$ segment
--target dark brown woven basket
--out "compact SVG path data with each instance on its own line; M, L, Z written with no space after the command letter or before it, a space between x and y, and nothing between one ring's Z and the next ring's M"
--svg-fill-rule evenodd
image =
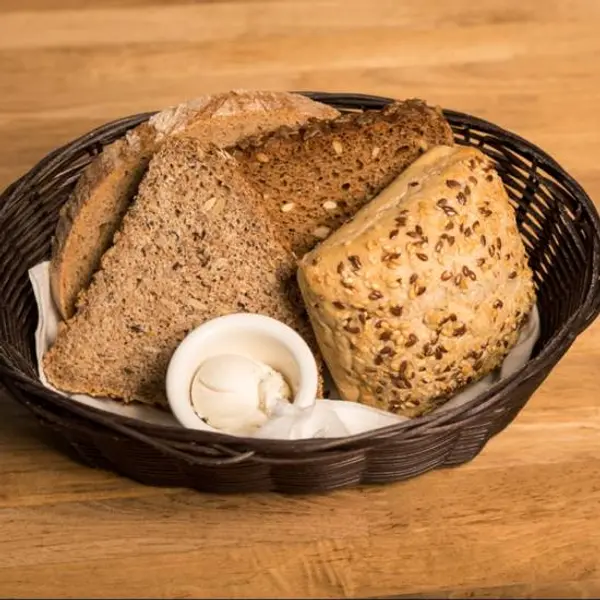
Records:
M101 127L48 155L28 173L6 189L0 199L0 378L16 399L30 409L64 449L91 466L109 469L146 484L187 487L214 492L274 491L287 492L317 492L364 483L382 483L410 478L435 468L459 465L474 458L490 438L508 426L574 341L600 312L600 222L596 209L581 187L549 156L525 140L483 120L449 110L444 112L452 125L457 143L478 146L494 160L516 207L519 227L530 256L538 290L542 333L531 360L518 374L500 382L487 393L459 408L344 439L281 441L233 438L219 434L150 425L81 405L49 391L40 382L35 365L34 336L38 314L27 270L47 257L59 210L86 164L109 143L149 117L150 113L128 117ZM306 94L343 110L381 109L390 99L352 94Z

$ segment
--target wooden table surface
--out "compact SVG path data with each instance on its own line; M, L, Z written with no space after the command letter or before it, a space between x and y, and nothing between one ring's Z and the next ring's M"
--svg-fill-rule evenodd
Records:
M600 325L599 321L581 336L512 426L489 443L483 454L468 466L430 474L403 484L343 491L329 496L302 498L277 496L219 497L178 490L154 489L80 466L45 445L31 416L0 392L0 597L357 597L395 595L505 597L597 597L600 592ZM205 92L239 88L310 89L356 91L403 97L420 96L433 103L486 117L532 140L557 158L600 202L600 3L596 0L239 0L186 1L146 0L0 0L0 189L26 170L48 151L108 119L172 104Z

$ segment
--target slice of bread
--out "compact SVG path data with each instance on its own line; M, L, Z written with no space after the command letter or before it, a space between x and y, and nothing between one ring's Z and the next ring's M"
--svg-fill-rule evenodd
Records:
M105 250L109 247L152 156L164 140L172 136L185 135L219 146L228 146L247 136L269 131L283 125L291 126L304 123L311 119L330 119L340 114L334 109L297 94L240 90L206 96L162 111L109 146L86 168L61 212L52 245L50 272L52 295L61 316L65 319L73 315L79 293L86 288Z
M164 383L168 362L177 345L190 330L209 319L230 313L248 311L269 315L291 326L315 346L311 327L302 316L302 307L292 304L286 289L292 263L288 251L278 243L259 196L239 173L235 161L223 150L206 146L197 139L173 137L166 140L152 159L135 200L124 217L113 246L106 251L88 289L82 293L80 306L74 317L61 324L56 342L43 358L45 374L52 385L67 392L119 398L166 406Z
M244 173L262 195L272 219L279 224L280 233L299 258L351 217L416 159L430 147L453 144L452 130L439 109L431 107L418 99L393 104L380 111L344 114L336 119L320 122L314 121L297 128L283 127L273 132L241 141L236 147L228 149L241 165Z

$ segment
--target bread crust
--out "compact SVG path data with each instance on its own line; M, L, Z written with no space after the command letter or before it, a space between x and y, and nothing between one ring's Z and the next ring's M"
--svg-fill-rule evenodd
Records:
M136 190L156 146L151 128L144 123L111 144L84 170L67 202L62 207L52 242L49 275L52 297L63 320L73 315L79 291L87 286L93 270L97 267L102 253L108 246Z
M86 289L99 264L100 258L110 245L152 156L167 137L184 135L197 138L207 144L222 146L234 143L243 137L271 130L281 125L296 125L310 119L327 119L336 117L339 113L335 109L302 96L285 92L270 92L235 90L230 92L203 96L189 102L161 111L120 139L105 147L102 153L87 166L61 211L51 249L50 274L52 297L61 316L65 320L74 314L80 292Z
M506 190L491 161L476 148L438 146L426 153L358 214L300 261L298 280L323 355L342 397L410 417L425 414L455 394L462 386L479 379L498 367L515 343L535 301L533 277Z

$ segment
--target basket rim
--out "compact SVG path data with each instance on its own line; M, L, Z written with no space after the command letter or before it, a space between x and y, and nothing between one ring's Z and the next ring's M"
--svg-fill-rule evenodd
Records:
M555 364L568 349L579 334L583 332L600 313L600 304L597 299L600 282L600 217L594 204L583 188L558 162L542 149L518 135L484 119L450 109L443 109L445 116L455 123L463 121L499 135L521 153L534 159L538 165L548 167L559 175L561 184L582 203L593 225L593 258L591 268L591 284L583 301L534 358L512 375L499 381L486 391L461 406L436 414L430 414L374 430L341 438L282 440L237 437L221 433L190 430L178 425L171 426L150 424L130 417L119 415L80 403L42 386L35 366L33 370L38 381L34 387L24 372L18 373L4 357L4 349L0 345L0 366L5 373L12 376L17 387L36 396L42 387L45 397L73 414L123 434L150 441L156 436L164 440L240 447L252 454L256 452L268 452L288 454L324 451L344 450L361 442L377 443L386 441L400 433L409 434L402 438L407 440L415 429L414 435L439 433L450 428L461 427L491 408L517 387L539 373L545 364ZM48 168L59 156L63 161L65 155L110 126L134 126L146 120L158 111L150 111L120 118L105 123L49 153L20 178L8 186L0 196L0 201L19 193L41 168ZM396 99L359 93L345 93L300 91L295 92L342 109L380 108ZM4 212L3 202L0 206L0 223Z

